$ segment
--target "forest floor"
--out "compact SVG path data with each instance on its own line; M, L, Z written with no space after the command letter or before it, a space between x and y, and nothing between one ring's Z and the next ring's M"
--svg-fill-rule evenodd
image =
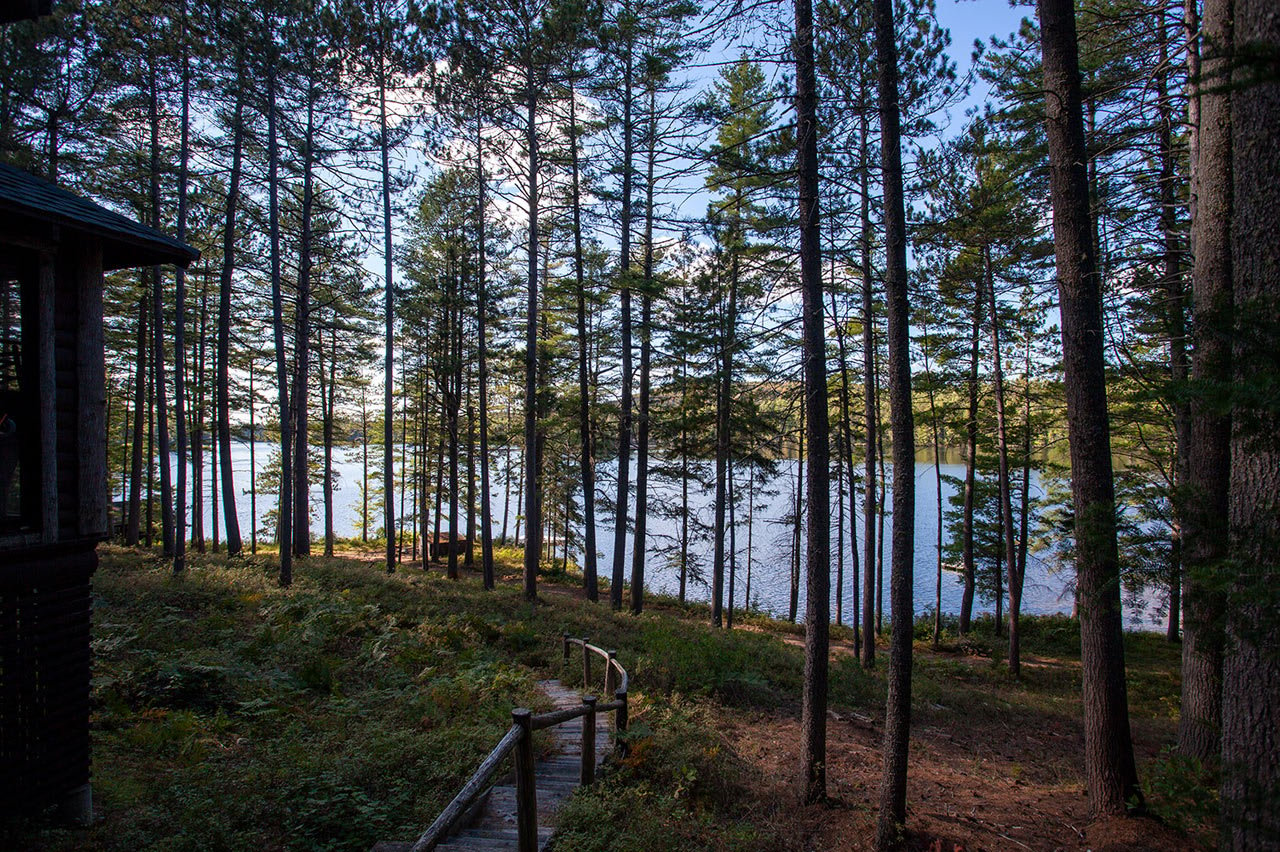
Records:
M392 576L372 568L368 553L301 560L290 590L275 585L270 553L236 560L196 554L180 579L153 553L105 545L95 582L93 716L95 824L87 829L62 828L40 818L0 828L0 848L19 850L367 849L377 840L410 839L431 821L509 724L511 706L539 706L538 678L581 679L580 665L562 666L559 638L564 631L616 650L632 676L631 754L592 788L577 792L559 818L557 852L717 850L848 850L872 848L881 766L884 647L871 673L854 660L848 629L834 628L828 743L828 802L799 807L802 634L798 626L751 614L732 631L710 629L707 608L654 596L638 618L586 602L575 575L554 571L541 579L539 603L521 601L517 550L499 550L499 589L487 594L473 571L449 582L439 567L406 566ZM989 619L962 640L947 632L935 651L925 623L917 624L907 830L915 851L1202 849L1215 806L1212 779L1167 755L1176 731L1180 649L1154 634L1127 634L1128 685L1135 749L1153 818L1089 825L1083 780L1078 626L1065 617L1025 619L1023 677L1011 679Z

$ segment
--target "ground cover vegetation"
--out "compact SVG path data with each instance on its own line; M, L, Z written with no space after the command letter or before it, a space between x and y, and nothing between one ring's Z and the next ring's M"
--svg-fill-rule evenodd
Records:
M6 849L368 849L376 840L417 836L510 723L511 707L544 705L535 681L551 675L579 685L582 668L562 665L558 637L565 631L617 650L634 677L630 754L610 767L598 787L579 791L559 818L557 849L800 849L816 839L854 849L872 832L874 777L840 775L838 817L828 826L791 806L800 781L785 738L799 723L802 641L789 623L753 614L729 632L709 628L706 607L658 597L641 617L617 614L586 601L578 568L544 574L542 600L531 606L521 598L519 551L498 549L496 590L486 593L480 572L466 571L453 583L440 569L381 572L376 549L311 559L290 589L279 588L272 558L193 557L191 572L177 579L155 553L110 546L95 581L94 781L99 821L89 829L59 828L37 821L5 828ZM1028 619L1024 647L1034 664L1015 682L987 618L961 640L949 619L935 654L930 620L918 622L914 713L924 732L917 760L921 784L956 784L956 797L1006 792L1003 800L967 825L930 822L921 837L964 843L989 842L1028 805L1063 798L1066 822L1081 818L1078 628L1070 618ZM1176 729L1176 650L1152 634L1130 634L1128 673L1140 760L1160 778L1151 805L1189 835L1175 839L1190 846L1204 839L1214 817L1207 778L1168 758ZM883 676L858 666L849 631L836 629L831 681L832 739L846 749L872 751L882 720ZM1012 836L1028 841L1058 835L1070 849L1078 838L1046 824ZM988 737L1015 724L1036 734L996 746ZM964 755L934 755L941 741Z
M537 602L548 566L578 580L606 637L621 611L681 663L648 689L799 709L776 753L800 779L795 797L833 826L850 777L872 785L875 848L905 848L934 828L909 785L913 744L931 742L934 672L977 677L1002 702L1065 667L1039 666L1036 634L1057 628L1021 612L1030 556L1053 562L1074 600L1079 662L1074 750L1088 800L1063 826L1093 822L1140 835L1162 798L1206 782L1218 790L1217 840L1224 849L1263 849L1280 835L1280 582L1277 253L1280 22L1270 0L1040 0L1015 29L958 47L931 0L765 3L669 0L181 0L65 0L49 15L0 28L0 158L189 241L202 255L189 269L118 272L107 278L106 431L116 539L159 551L177 581L124 571L175 609L149 614L181 636L182 597L216 582L274 601L207 617L254 626L146 663L127 656L170 637L100 625L103 708L152 709L156 719L100 736L157 736L170 764L215 753L192 726L221 718L252 733L292 722L280 703L326 712L367 692L371 744L407 736L377 697L413 683L436 640L391 628L390 652L371 639L382 616L349 603L327 560L351 537L391 575L424 558L455 579L474 568L493 597L458 598L506 626L519 610L498 578L499 552L519 559L522 600ZM752 538L764 480L787 490L784 616L804 651L752 643ZM345 808L408 822L404 811L354 791L364 755L325 775L315 754L348 749L336 715L294 756L311 804L278 817L279 831ZM491 679L503 701L528 700L534 651L499 642L437 664L459 696ZM1178 684L1176 751L1152 764L1152 685L1132 670L1158 658ZM651 626L639 616L671 604L650 592L658 559L678 576L678 604L709 600L704 621L733 634ZM829 712L865 689L885 699L874 746L859 745ZM919 662L915 556L935 553L930 651ZM1152 603L1170 647L1123 635L1122 598ZM996 668L944 666L931 656L954 640L957 648L990 647ZM674 726L702 727L705 713L678 705L654 709ZM943 499L941 459L961 461L954 500ZM958 613L942 612L943 577L964 585ZM647 782L669 800L681 781L661 768ZM917 460L935 463L936 492L917 490ZM1035 729L1014 721L983 735L1001 743ZM279 785L244 783L304 795L278 756ZM937 529L916 532L916 508L935 503ZM7 337L19 326L7 284L0 307ZM317 596L297 611L269 582ZM355 518L340 516L339 486L357 491ZM1166 816L1201 828L1190 805ZM112 679L113 652L133 661ZM431 763L418 743L402 759Z

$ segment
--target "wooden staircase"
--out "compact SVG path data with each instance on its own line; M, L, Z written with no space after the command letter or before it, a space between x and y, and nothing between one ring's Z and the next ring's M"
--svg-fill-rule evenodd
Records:
M552 740L551 748L535 762L537 801L538 849L545 849L554 830L556 816L562 805L579 785L582 768L582 739L585 716L547 728ZM462 823L465 827L434 847L442 852L493 852L518 849L517 818L517 791L512 778L507 778L478 800ZM539 681L539 688L552 699L557 709L576 708L581 702L579 691L565 687L558 679ZM610 750L612 736L608 713L595 714L595 760L597 767ZM411 852L413 842L383 842L374 845L372 852Z

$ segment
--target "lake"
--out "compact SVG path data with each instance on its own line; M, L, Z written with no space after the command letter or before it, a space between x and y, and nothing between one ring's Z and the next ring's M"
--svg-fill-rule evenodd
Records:
M792 507L797 460L781 460L776 478L756 483L750 534L751 541L752 603L762 610L785 617L789 609L791 529L784 521ZM914 607L917 615L933 610L936 584L937 507L935 469L931 462L915 463L916 487L914 582ZM678 568L671 553L680 530L679 519L659 510L659 504L679 506L679 484L651 478L649 533L647 544L646 587L653 592L675 595L678 591ZM1033 614L1070 613L1073 605L1068 576L1051 573L1046 562L1033 553L1028 555L1022 612ZM359 533L361 461L358 454L344 450L335 454L334 526L337 537L356 537ZM233 444L235 478L239 491L237 509L244 539L249 540L250 508L248 496L250 451L247 444ZM735 480L740 504L737 532L738 576L735 590L737 607L744 605L748 533L746 513L747 479ZM1137 605L1126 604L1125 623L1131 629L1162 629L1159 607L1164 594L1156 592ZM707 582L689 582L688 598L706 602L710 597L711 543L708 536L690 546ZM597 546L600 574L606 578L611 572L614 537L611 513L606 516L597 508ZM958 575L943 571L942 612L956 614L961 604L962 584ZM494 453L495 478L492 496L495 538L501 531L505 488L501 480L502 452ZM709 528L712 519L713 491L690 487L691 513ZM854 583L846 551L844 587L844 622L850 625L856 616L852 609ZM599 462L597 489L601 495L613 491L616 461ZM944 506L955 489L944 477L963 477L963 464L942 464ZM313 534L318 542L323 536L320 486L313 487ZM259 441L253 450L259 477L276 447ZM832 618L836 612L835 554L837 522L832 499ZM887 617L889 605L889 551L887 540L884 558L884 606ZM259 521L275 504L275 495L258 493ZM371 484L377 484L381 452L370 448ZM519 509L513 489L508 508L512 533ZM994 612L993 602L975 600L975 615ZM892 515L891 492L885 520L885 537L890 535ZM629 578L633 535L628 534L626 571ZM804 613L804 581L801 577L799 613ZM1039 478L1033 473L1032 494L1040 493ZM210 508L206 498L205 529L210 530ZM886 469L891 491L892 468Z

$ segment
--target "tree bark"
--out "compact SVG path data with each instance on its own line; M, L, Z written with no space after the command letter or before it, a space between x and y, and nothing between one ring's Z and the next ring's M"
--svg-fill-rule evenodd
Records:
M523 569L523 591L526 600L533 601L537 594L537 575L542 542L538 415L539 411L538 386L539 361L538 342L538 256L539 244L538 197L539 157L537 119L537 90L531 63L527 74L525 142L527 154L528 206L527 279L527 306L525 343L524 496L526 535ZM619 558L615 553L613 598L615 609L620 608L622 579Z
M877 502L875 467L878 418L874 385L875 366L874 311L870 206L869 100L862 82L859 146L860 180L860 242L864 411L864 531L862 643L862 663L865 669L874 668L876 630L875 607L876 594L875 521Z
M929 327L927 321L923 326L922 350L924 357L925 378L927 383L929 408L933 447L936 502L936 544L935 549L936 559L935 600L932 643L935 649L939 646L941 629L941 610L943 563L943 493L941 479L941 443L933 377L931 370L929 354L930 350Z
M447 576L451 579L458 579L458 553L456 545L459 529L460 490L459 483L460 431L459 427L462 365L459 295L459 277L457 265L450 249L446 317L445 325L448 337L446 362L450 370L444 381L445 414L449 441L449 540L447 546Z
M185 376L186 368L186 268L178 265L175 272L174 375L174 396L178 467L176 487L173 571L176 576L185 570L187 528L187 501L188 481L187 470L188 448L186 390ZM177 240L185 243L187 236L188 190L190 143L190 67L188 51L187 2L183 0L181 7L181 30L180 34L181 74L180 135L177 214Z
M492 590L495 586L493 551L488 412L488 385L489 379L487 325L489 302L487 288L486 203L486 179L484 167L482 126L480 108L481 99L477 96L476 131L477 161L477 223L477 338L478 380L480 473L480 527L482 570L482 579L485 589ZM426 445L424 441L422 448L424 464L426 460Z
M336 397L336 323L330 326L330 354L327 383L324 376L325 365L321 359L318 365L322 383L321 387L323 426L324 470L323 492L325 541L324 548L324 555L331 558L334 554L335 539L334 524L334 485L333 466L334 420ZM323 343L319 351L323 356Z
M654 167L656 135L653 92L651 88L649 100L645 222L640 335L641 351L637 446L636 497L636 517L631 576L630 610L634 614L640 614L643 608L648 502L648 473L650 430L649 418L652 302L654 296L653 253Z
M789 609L788 618L791 623L797 622L798 613L801 564L802 531L804 514L805 462L806 409L802 400L799 418L797 456L792 525L792 540Z
M383 218L384 290L384 346L383 361L384 383L383 406L383 494L385 538L385 563L388 574L394 572L396 563L394 461L394 305L389 146L386 97L387 77L382 54L379 50L378 88L379 106L379 144L381 160L381 182Z
M1020 642L1019 623L1022 588L1022 580L1018 575L1016 530L1013 523L1011 484L1008 449L1008 437L998 305L996 297L990 245L985 243L982 248L986 279L986 287L991 323L993 378L996 415L996 432L999 500L1002 521L1005 561L1008 568L1008 664L1011 675L1016 679L1020 674Z
M1181 496L1189 477L1188 453L1191 441L1190 407L1183 392L1189 373L1186 345L1184 275L1181 262L1182 249L1177 220L1175 157L1173 145L1173 114L1168 87L1169 70L1168 20L1162 17L1159 27L1159 69L1156 75L1157 96L1160 223L1163 238L1162 277L1165 305L1165 320L1169 351L1169 378L1173 388L1174 454L1173 481L1175 497L1172 505L1169 573L1169 618L1166 638L1172 642L1179 638L1183 501Z
M980 340L983 310L983 284L980 276L975 282L975 287L970 338L969 369L967 381L968 403L966 427L965 472L962 530L962 557L964 580L958 630L961 636L967 635L971 627L972 612L976 589L976 569L974 549L975 519L977 439L978 433L978 396Z
M860 574L859 551L857 528L856 499L857 492L852 448L853 444L850 382L843 323L837 314L834 293L831 298L833 314L836 318L836 330L841 376L840 392L842 449L844 460L844 466L848 477L850 557L850 574L853 579L853 598L851 602L854 615L853 624L855 658L862 658L862 631L860 627L859 594ZM837 623L844 623L838 614ZM832 285L834 289L834 273Z
M615 513L614 546L611 586L611 605L616 611L622 608L629 491L632 414L632 343L630 282L631 252L633 128L633 60L631 43L628 38L624 57L622 194L621 203L620 263L621 335L621 390L617 471L617 496ZM627 1L623 12L630 17L631 5ZM719 604L713 593L713 612Z
M878 75L886 248L886 276L888 374L893 471L891 577L891 633L885 725L883 770L876 844L880 851L904 848L906 811L907 760L909 751L913 623L913 574L915 506L914 423L911 396L910 347L910 312L906 258L906 232L901 150L897 55L893 0L873 0L872 7Z
M152 325L152 344L154 355L153 375L157 417L157 437L161 483L161 539L163 556L172 557L174 553L173 491L170 449L169 411L165 373L164 302L163 277L159 266L152 266L151 271L153 320ZM148 57L149 73L149 91L148 106L150 133L149 191L152 226L159 231L161 224L160 194L159 89L155 54ZM180 316L174 319L181 322Z
M226 204L223 244L223 263L221 271L216 360L217 418L218 448L220 459L221 493L228 556L239 556L242 546L236 503L231 448L230 405L230 337L232 290L235 261L236 230L242 163L244 127L243 112L247 86L244 64L244 48L240 46L237 50L237 75L235 103L232 121L232 160ZM217 524L215 519L215 550Z
M1115 506L1106 393L1101 286L1092 234L1074 6L1072 0L1038 0L1050 163L1050 184L1061 321L1075 529L1077 596L1080 610L1086 782L1093 816L1125 815L1131 802L1141 802L1129 724L1125 676Z
M814 26L811 0L795 0L796 34L794 45L796 64L797 168L798 174L805 406L809 429L806 559L805 665L801 722L805 771L804 801L811 804L826 798L826 722L828 689L830 608L830 467L824 302L821 269L817 100L817 87L814 54Z
M1184 623L1183 662L1178 748L1182 754L1210 764L1219 760L1222 713L1223 621L1225 602L1219 580L1229 541L1227 521L1229 511L1231 416L1223 411L1216 398L1231 379L1232 268L1231 231L1233 201L1232 156L1232 94L1226 87L1232 60L1233 0L1206 0L1201 28L1196 26L1194 7L1189 12L1188 28L1202 31L1189 42L1192 69L1189 111L1197 115L1192 147L1191 226L1194 347L1191 370L1198 392L1191 397L1191 427L1183 531L1184 584L1183 589ZM1197 37L1203 37L1203 48L1197 49Z
M1280 407L1266 389L1275 389L1280 373L1276 350L1280 320L1280 245L1276 239L1276 212L1280 207L1280 164L1274 146L1280 135L1280 82L1274 64L1280 48L1280 14L1271 0L1236 0L1231 112L1233 199L1231 226L1233 297L1237 321L1232 354L1237 395L1230 444L1230 529L1232 577L1226 614L1226 645L1222 681L1222 848L1236 851L1275 849L1280 843L1280 643Z
M130 464L128 508L128 514L125 531L125 546L137 546L140 539L141 511L141 493L143 474L144 434L146 411L146 383L147 317L149 312L146 298L140 298L138 308L137 337L136 342L138 357L134 372L134 414Z
M195 395L194 408L191 414L192 427L191 431L192 511L191 537L194 550L199 553L205 553L204 497L205 391L208 313L208 264L206 260L200 295L200 310L194 370L195 380Z
M569 136L571 167L571 200L574 244L573 257L577 306L578 381L579 398L578 403L579 464L583 498L583 564L585 595L589 601L598 601L598 571L596 547L594 454L591 430L585 275L583 250L580 187L579 136L576 112L576 94L571 84L569 95Z
M279 586L288 588L292 581L294 502L292 413L289 403L289 376L285 345L282 284L281 273L278 175L279 159L276 106L277 78L276 54L273 46L270 51L267 85L268 202L270 254L270 274L280 439L281 463L280 491L277 510L279 563ZM274 45L274 26L269 14L264 13L266 30ZM256 441L256 435L250 435L251 441Z
M309 405L311 292L314 192L313 183L314 159L315 45L311 44L308 54L308 75L306 79L306 122L302 145L303 163L303 185L299 259L294 330L294 365L292 399L293 425L293 501L292 547L294 556L305 557L310 555Z

